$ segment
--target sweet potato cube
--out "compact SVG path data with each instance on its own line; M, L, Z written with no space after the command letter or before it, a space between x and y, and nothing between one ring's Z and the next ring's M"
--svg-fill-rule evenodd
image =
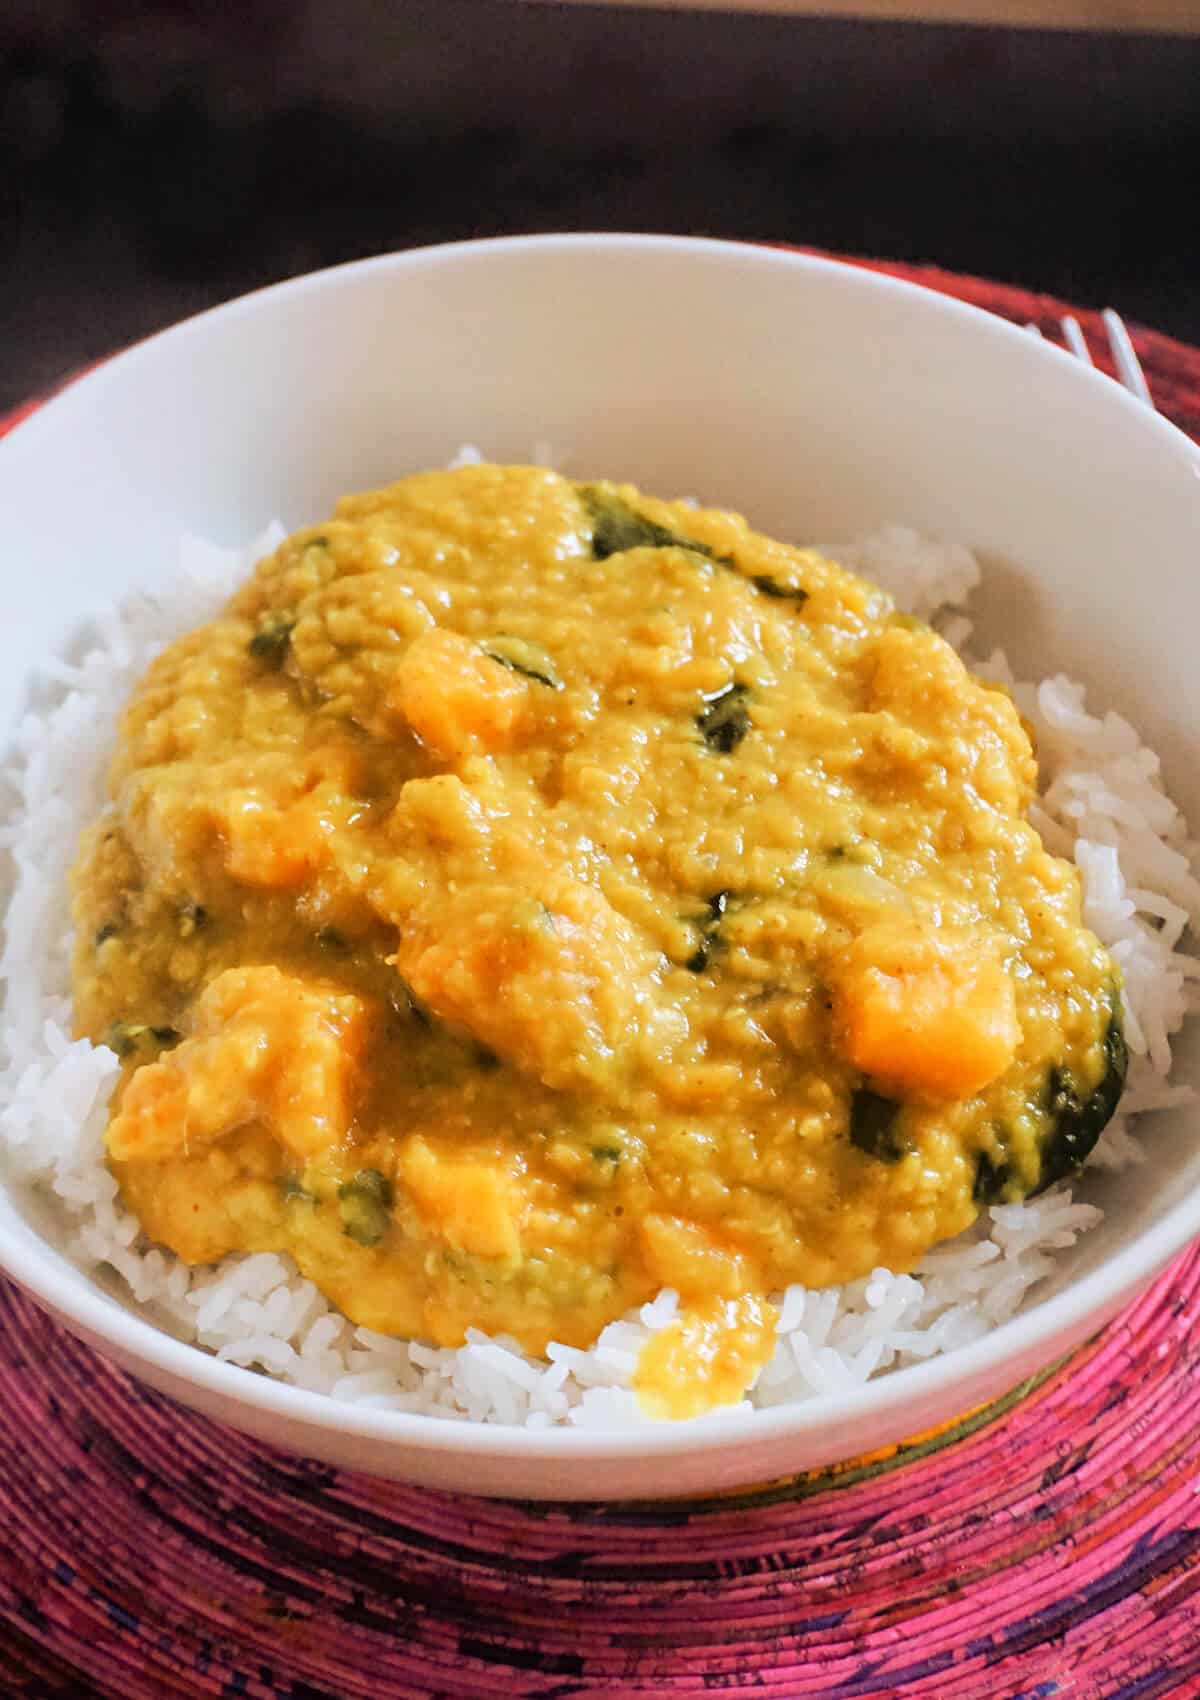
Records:
M403 717L424 745L438 758L450 760L473 751L489 752L510 747L528 703L527 681L485 654L476 644L461 634L435 627L415 639L402 656L387 696L387 708Z
M1021 1038L1014 989L992 936L969 930L936 930L912 921L880 923L860 933L837 968L837 1011L844 1054L852 1064L888 1094L902 1098L963 1099L981 1090L1009 1067Z

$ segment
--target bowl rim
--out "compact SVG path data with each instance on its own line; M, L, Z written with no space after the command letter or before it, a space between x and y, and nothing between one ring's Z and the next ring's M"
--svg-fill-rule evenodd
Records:
M278 1420L396 1446L397 1451L594 1462L745 1449L782 1437L812 1434L869 1414L885 1423L922 1396L997 1370L1004 1360L1040 1354L1043 1364L1054 1357L1046 1342L1086 1335L1088 1316L1106 1318L1200 1233L1200 1192L1177 1200L1158 1221L1071 1283L968 1344L845 1391L765 1409L720 1411L679 1423L641 1423L619 1430L558 1426L537 1429L367 1408L251 1372L177 1337L101 1289L83 1266L72 1266L62 1251L29 1248L14 1244L0 1225L0 1266L33 1297L94 1342L106 1342L120 1355L227 1403ZM214 320L238 318L275 299L323 291L352 276L461 261L482 262L516 252L558 253L602 247L642 253L670 251L732 266L754 265L835 277L847 288L922 304L981 333L1025 349L1025 358L1069 366L1103 406L1125 408L1173 454L1184 452L1200 477L1200 449L1183 431L1067 351L982 308L859 262L786 247L699 237L581 231L429 244L354 260L267 285L183 319L106 358L16 421L0 441L0 459L17 443L29 444L69 412L152 357L160 342L183 343ZM10 1188L0 1164L0 1184Z

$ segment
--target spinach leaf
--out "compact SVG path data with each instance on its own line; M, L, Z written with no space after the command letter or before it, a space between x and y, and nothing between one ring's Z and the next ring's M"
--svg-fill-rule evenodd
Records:
M732 684L708 702L705 707L696 717L696 722L708 746L718 753L729 754L738 747L750 729L751 723L745 700L747 693L746 687L739 684Z
M808 599L809 593L804 587L785 584L768 575L755 575L750 578L750 582L760 591L770 597L795 601L799 606Z
M595 558L601 560L637 548L678 548L700 555L720 565L736 569L737 563L733 556L716 552L710 545L674 532L634 510L614 493L593 485L581 486L581 494L593 522L592 548ZM786 583L769 574L747 575L746 581L768 597L793 601L799 606L808 599L809 593L803 586Z
M273 613L268 615L247 645L250 656L277 670L282 667L287 655L296 621L283 615Z
M152 1047L167 1049L174 1047L182 1038L182 1034L173 1027L164 1025L134 1024L118 1020L110 1026L103 1038L103 1043L123 1060L128 1058L140 1049Z
M897 1162L910 1151L911 1145L903 1136L899 1127L903 1112L903 1106L866 1088L859 1088L851 1096L849 1130L852 1143L864 1153L887 1163Z
M729 565L731 558L716 555L710 546L674 533L645 516L639 514L615 494L593 485L581 487L581 495L593 522L592 549L596 559L603 560L619 553L638 548L680 548Z
M986 1152L980 1152L977 1157L975 1177L972 1192L974 1202L983 1204L1002 1202L1011 1174L1009 1165L1003 1157L996 1159Z
M338 1188L339 1209L344 1233L359 1244L369 1248L378 1244L386 1231L393 1194L391 1182L377 1169L362 1169Z
M484 654L500 665L554 691L560 691L564 688L563 681L552 659L544 649L523 639L502 635L482 645Z
M1104 1042L1104 1070L1096 1087L1083 1097L1069 1071L1056 1065L1050 1069L1046 1082L1044 1104L1049 1126L1041 1151L1041 1171L1036 1193L1079 1169L1094 1147L1102 1131L1115 1111L1124 1087L1128 1063L1128 1052L1122 1029L1119 998L1114 994Z
M694 973L701 973L709 964L713 951L719 942L719 931L721 922L725 916L732 893L727 889L716 893L708 902L708 914L703 921L700 942L697 948L685 962L685 966Z

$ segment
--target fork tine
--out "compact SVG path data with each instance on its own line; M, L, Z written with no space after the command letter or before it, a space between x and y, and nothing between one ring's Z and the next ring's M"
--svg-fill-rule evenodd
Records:
M1102 317L1116 368L1122 384L1148 406L1154 407L1153 401L1146 378L1122 319L1112 308L1104 309Z
M1149 386L1123 320L1115 310L1106 307L1101 316L1120 383L1137 398L1153 410L1155 405ZM1095 367L1092 355L1078 320L1074 315L1066 315L1059 321L1063 336L1071 353L1088 365ZM1028 333L1041 336L1039 325L1029 321L1024 328Z
M1067 315L1060 321L1064 337L1072 353L1089 365L1095 365L1078 320L1072 315Z

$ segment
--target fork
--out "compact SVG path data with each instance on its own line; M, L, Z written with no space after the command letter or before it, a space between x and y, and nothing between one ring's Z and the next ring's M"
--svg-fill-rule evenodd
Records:
M1142 402L1153 409L1154 403L1144 372L1136 354L1124 322L1115 310L1106 307L1101 316L1119 382ZM1071 352L1090 366L1094 366L1094 361L1080 324L1074 315L1065 315L1060 322L1063 337ZM1026 328L1039 337L1042 333L1038 324L1030 322Z

